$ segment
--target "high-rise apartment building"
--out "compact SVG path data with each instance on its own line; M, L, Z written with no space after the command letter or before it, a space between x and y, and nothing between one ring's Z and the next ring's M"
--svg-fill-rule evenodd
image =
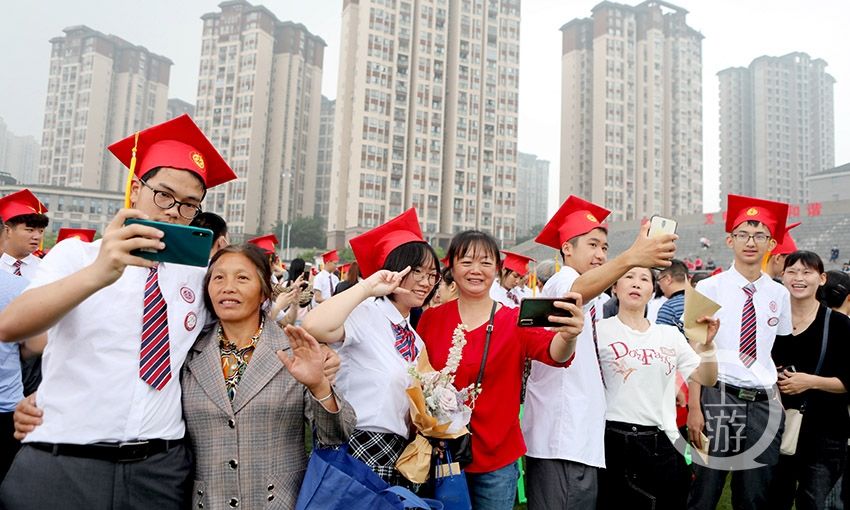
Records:
M36 139L31 136L20 136L8 130L4 121L0 116L0 172L7 173L19 183L29 184L37 182L37 173L40 147Z
M351 0L344 2L328 229L328 245L339 248L354 235L380 224L410 207L416 207L424 234L429 240L445 244L454 233L473 227L490 232L506 245L512 244L516 234L516 210L517 126L520 0Z
M333 157L334 126L335 112L335 101L322 96L318 148L314 216L322 218L326 227L330 200L330 191Z
M591 18L573 20L562 27L562 82L560 199L575 194L612 209L612 219L625 220L661 214L674 216L702 211L702 139L701 34L686 24L686 10L663 1L649 0L634 7L605 1L594 7Z
M187 113L190 117L194 117L195 105L193 104L178 98L169 98L167 104L167 113L166 115L167 119L171 119Z
M271 11L243 0L232 0L219 3L220 12L204 14L201 58L195 119L237 174L237 180L209 191L205 207L226 217L231 232L251 234L270 231L278 222L287 223L299 216L313 216L315 207L315 190L321 96L322 65L325 42L298 23L279 21Z
M171 60L112 35L106 35L84 26L64 28L64 36L51 39L50 68L40 156L38 182L45 184L117 191L122 190L127 170L104 149L108 144L131 133L165 120Z
M539 158L535 155L520 152L517 176L518 187L517 192L516 227L518 236L527 236L538 233L532 231L532 228L544 225L548 218L547 210L548 200L550 162Z
M827 63L821 59L813 59L805 53L792 53L779 57L763 56L753 60L748 68L738 67L724 69L718 73L720 84L720 166L721 202L729 193L756 196L791 203L806 203L809 199L807 177L834 167L834 134L833 77L825 72Z

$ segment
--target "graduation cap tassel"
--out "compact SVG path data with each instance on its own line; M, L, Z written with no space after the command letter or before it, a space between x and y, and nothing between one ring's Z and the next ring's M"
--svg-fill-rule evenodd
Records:
M139 132L136 132L134 139L134 146L132 150L131 160L130 161L129 174L128 174L125 186L125 193L124 208L131 208L130 198L131 190L133 179L135 172L137 147L138 145Z

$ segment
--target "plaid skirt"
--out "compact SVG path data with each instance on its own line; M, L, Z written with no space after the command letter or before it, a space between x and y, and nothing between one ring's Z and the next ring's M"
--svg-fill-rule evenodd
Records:
M407 488L415 492L420 484L415 484L406 479L395 467L396 461L409 443L407 439L396 434L373 432L356 429L349 436L349 454L368 465L375 473L392 486L397 485Z

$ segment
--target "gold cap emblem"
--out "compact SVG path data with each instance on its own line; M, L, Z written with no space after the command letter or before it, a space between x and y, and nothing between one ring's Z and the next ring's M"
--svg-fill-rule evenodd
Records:
M199 153L194 151L191 155L192 159L199 169L203 170L205 165L204 162L203 156Z
M746 213L747 216L756 216L759 212L757 208L751 207L753 208L749 208Z

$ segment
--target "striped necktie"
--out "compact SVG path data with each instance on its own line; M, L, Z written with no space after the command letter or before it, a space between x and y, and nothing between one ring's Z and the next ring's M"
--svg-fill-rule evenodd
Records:
M397 324L391 323L392 328L396 339L395 344L396 349L407 362L411 362L416 358L418 351L415 345L415 336L414 334L405 323Z
M753 302L753 295L757 289L751 283L742 288L747 297L743 307L742 316L740 341L739 348L739 357L745 366L749 368L753 365L757 358L756 341L757 332L756 327L756 317L755 308Z
M13 265L14 269L13 274L17 276L22 276L21 268L22 264L22 260L16 260Z
M143 322L139 366L141 379L157 390L162 390L171 378L170 353L170 347L167 318L167 305L162 295L158 282L158 272L156 266L151 268L145 284Z

